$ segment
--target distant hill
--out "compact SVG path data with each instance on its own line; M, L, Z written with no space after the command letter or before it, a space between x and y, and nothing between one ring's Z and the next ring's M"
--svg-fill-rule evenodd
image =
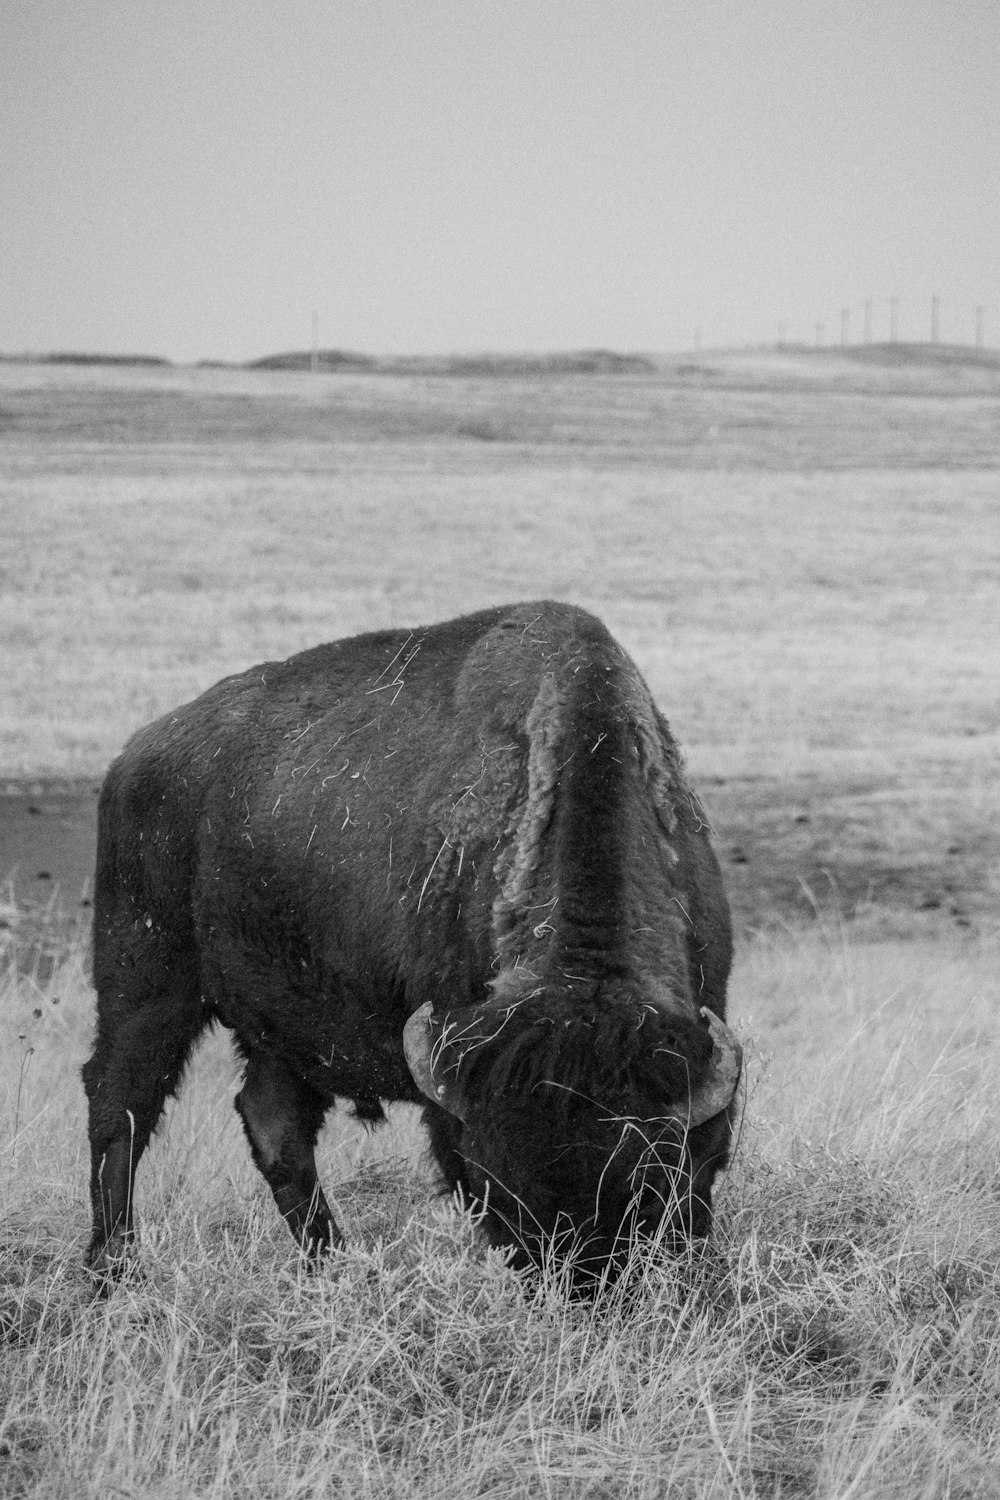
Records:
M697 385L709 385L716 389L838 391L886 396L989 395L1000 393L1000 349L979 350L962 345L884 343L867 345L816 345L789 342L778 346L774 344L701 350L694 354L660 358L656 365L662 378Z
M400 358L389 362L387 367L403 372L416 371L461 376L516 376L582 374L654 374L658 365L646 356L599 349L542 354L527 353L515 354L482 354L433 357Z
M993 350L979 350L967 345L920 342L914 343L885 342L869 345L852 345L845 347L832 347L827 351L862 363L892 367L935 366L963 366L1000 368L1000 352Z
M380 373L453 375L467 377L481 375L485 377L580 374L638 374L656 372L655 362L643 356L598 349L557 353L485 353L439 356L421 355L378 358L339 350L319 350L315 358L320 371L376 371ZM308 351L291 351L259 358L245 363L242 368L272 370L311 370L313 357Z
M334 349L324 349L316 352L316 365L320 371L342 371L346 370L369 371L378 368L379 362L367 355ZM308 371L312 368L313 356L309 351L291 351L266 356L242 363L242 368L281 371Z
M896 372L907 384L938 371L966 383L979 377L991 383L1000 369L1000 350L952 344L884 342L848 345L793 343L706 349L682 354L652 356L601 349L540 353L535 352L378 356L340 349L322 349L315 353L316 368L322 373L449 376L471 378L539 378L571 375L624 376L660 375L685 380L710 381L745 380L752 366L759 374L780 372L785 378L794 370L801 378L833 378L833 371L862 366L879 382ZM146 354L55 351L0 355L3 363L150 369L182 369L188 367L164 357ZM309 373L315 356L308 350L288 350L245 361L205 359L192 363L192 368Z
M172 367L173 361L160 356L137 354L111 354L65 351L57 351L43 354L5 355L0 357L10 363L35 363L52 365L154 367Z

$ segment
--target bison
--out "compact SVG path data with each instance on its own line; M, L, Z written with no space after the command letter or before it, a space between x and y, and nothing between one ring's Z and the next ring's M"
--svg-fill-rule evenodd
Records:
M442 1182L475 1211L488 1239L523 1269L551 1260L583 1291L617 1275L632 1247L654 1236L672 1246L709 1233L713 1177L726 1164L742 1053L723 1016L731 949L728 909L704 814L683 773L678 749L637 668L599 620L576 607L543 601L489 609L426 628L380 631L328 644L231 676L136 734L108 772L100 798L94 918L97 1039L83 1074L89 1105L93 1231L87 1262L103 1283L120 1273L133 1232L133 1174L199 1035L216 1021L229 1028L246 1067L236 1102L253 1157L300 1247L312 1258L343 1242L317 1177L314 1146L326 1113L341 1098L369 1125L384 1120L382 1100L419 1102Z

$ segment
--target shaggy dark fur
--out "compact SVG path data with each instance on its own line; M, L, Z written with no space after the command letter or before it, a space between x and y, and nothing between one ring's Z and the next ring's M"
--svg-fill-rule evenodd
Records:
M314 1142L326 1111L341 1097L370 1123L382 1119L381 1099L422 1101L432 1148L446 1182L482 1210L485 1232L524 1263L572 1251L582 1282L616 1266L636 1232L707 1233L713 1178L729 1151L730 1109L686 1133L682 1114L710 1064L711 1042L698 1008L723 1013L731 947L727 906L699 804L684 781L676 748L635 666L596 619L570 606L542 603L488 610L424 630L375 633L317 648L227 679L135 736L107 775L100 802L95 907L96 1047L83 1072L90 1108L94 1231L88 1258L99 1273L115 1272L132 1233L132 1175L199 1034L214 1020L230 1027L247 1066L237 1103L254 1158L302 1247L314 1254L341 1240L315 1173ZM448 1108L425 1101L407 1066L401 1042L405 1020L430 1000Z

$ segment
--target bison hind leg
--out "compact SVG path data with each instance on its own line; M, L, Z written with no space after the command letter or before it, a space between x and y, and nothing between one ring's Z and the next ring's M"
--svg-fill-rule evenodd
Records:
M275 1056L258 1048L250 1053L242 1087L234 1102L244 1126L255 1165L268 1183L279 1209L304 1253L312 1260L344 1242L318 1180L315 1157L315 1143L328 1106L319 1094Z
M172 979L153 995L99 985L98 1034L92 1055L83 1066L82 1075L88 1100L93 1230L86 1257L88 1267L104 1291L129 1270L129 1249L134 1238L133 1189L136 1167L160 1119L166 1098L175 1092L193 1046L211 1019L198 994L196 973L180 964Z

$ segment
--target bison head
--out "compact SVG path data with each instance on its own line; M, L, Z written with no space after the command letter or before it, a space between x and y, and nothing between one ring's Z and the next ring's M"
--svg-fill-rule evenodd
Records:
M636 1242L654 1237L674 1246L710 1230L712 1180L728 1156L731 1106L741 1071L741 1050L732 1032L709 1010L696 1020L650 1004L570 1004L539 994L513 1005L450 1012L438 1018L427 1003L408 1019L403 1039L409 1069L421 1090L444 1114L430 1112L429 1124L438 1160L451 1159L450 1179L473 1201L491 1244L509 1248L516 1267L551 1264L566 1269L575 1290L585 1292L617 1277Z

